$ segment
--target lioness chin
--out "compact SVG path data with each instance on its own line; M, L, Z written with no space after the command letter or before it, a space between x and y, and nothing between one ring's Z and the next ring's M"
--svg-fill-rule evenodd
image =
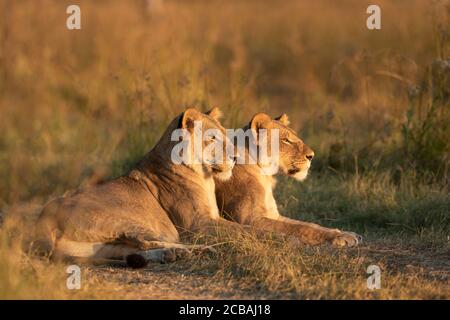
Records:
M235 165L231 179L224 181L216 180L216 197L219 207L227 218L242 224L250 225L257 229L278 233L293 237L302 243L312 245L330 243L335 246L357 246L363 239L355 233L326 228L316 224L295 220L282 216L278 211L276 202L272 191L276 182L273 176L268 174L263 165L258 159L253 159L254 164L244 163ZM245 131L249 129L254 132L256 144L262 143L258 132L263 129L267 130L269 137L263 141L269 141L272 130L278 130L279 147L278 172L274 172L292 177L297 180L304 180L307 176L314 154L311 148L304 143L289 126L289 119L285 114L273 120L266 113L258 113L253 117L248 126L241 128ZM239 151L239 155L245 159L249 159L252 155L247 144Z

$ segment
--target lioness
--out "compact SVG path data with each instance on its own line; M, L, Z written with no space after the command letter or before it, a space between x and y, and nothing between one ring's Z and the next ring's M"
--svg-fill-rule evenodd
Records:
M235 164L232 177L226 181L216 180L216 195L218 206L227 218L242 224L253 226L257 229L279 233L297 238L300 242L311 245L316 245L324 243L330 243L335 246L355 246L361 242L362 238L354 233L341 231L337 229L329 229L316 224L294 220L283 216L278 212L277 205L272 192L276 181L272 175L263 174L262 165L258 159L253 159L255 164ZM299 180L304 180L307 176L314 153L312 149L303 142L289 126L288 116L284 114L276 119L271 119L266 113L258 113L251 120L249 124L243 130L251 129L256 143L260 143L258 131L266 128L269 138L272 129L279 129L279 173L284 174ZM240 157L251 157L247 143L241 152Z
M114 180L86 188L71 195L54 200L45 206L38 220L34 245L35 250L57 257L65 256L98 259L122 259L137 255L151 261L165 261L173 259L173 248L187 248L180 244L180 238L192 232L210 233L216 231L217 227L232 228L235 223L220 218L214 193L215 185L213 176L219 180L230 178L234 162L233 155L227 157L228 152L223 152L224 157L218 163L211 160L190 164L176 164L172 161L171 154L178 141L172 141L171 135L176 128L188 130L192 139L180 138L187 141L189 153L195 158L193 142L199 134L203 149L213 141L203 139L203 132L209 129L216 129L222 133L222 139L226 139L225 130L217 120L218 110L214 109L204 114L194 108L189 108L173 120L157 144L129 173ZM194 130L194 122L202 122L201 133Z

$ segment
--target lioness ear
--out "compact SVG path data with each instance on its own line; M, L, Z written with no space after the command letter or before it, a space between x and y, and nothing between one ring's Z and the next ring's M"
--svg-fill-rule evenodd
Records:
M255 115L254 115L250 123L250 128L253 130L257 130L263 128L264 128L268 129L270 125L272 118L271 120L270 116L265 113L262 112Z
M286 126L289 126L290 124L290 122L288 116L285 114L283 114L278 117L274 119L278 121L281 123Z
M259 129L268 129L271 127L271 123L272 119L271 120L270 116L265 113L257 113L257 114L253 116L252 120L250 122L250 128L255 141L259 141Z
M221 111L218 107L215 107L205 113L207 115L216 120L219 120L223 115Z
M191 107L186 109L180 117L179 125L178 127L182 129L188 129L190 130L194 128L194 122L199 119L200 119L200 112L195 108Z

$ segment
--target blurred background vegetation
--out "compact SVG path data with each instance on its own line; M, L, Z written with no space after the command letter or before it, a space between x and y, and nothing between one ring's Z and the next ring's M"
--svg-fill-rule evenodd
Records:
M0 0L0 208L7 208L16 203L33 200L42 203L84 183L96 174L115 176L123 173L154 144L170 120L187 106L196 106L205 110L213 106L221 107L225 113L224 125L231 127L242 127L256 111L266 111L274 117L285 111L299 134L316 152L312 178L317 184L310 194L325 200L334 195L344 197L350 211L360 207L350 200L370 201L373 211L361 206L361 213L372 219L379 212L394 206L397 213L407 211L395 194L407 195L410 204L421 198L437 198L437 219L431 218L433 225L448 226L449 197L450 105L449 1L408 0L376 1L382 11L382 29L371 31L366 28L366 9L373 1L350 0L330 1L220 1L130 0L126 1ZM77 3L81 7L82 29L70 31L66 27L66 6ZM308 184L289 183L278 195L308 192ZM307 197L315 207L296 204L291 208L316 211L322 207ZM392 221L392 214L382 222Z
M188 1L178 0L0 0L0 219L8 213L0 233L0 296L8 298L66 298L74 296L65 289L65 266L37 263L21 251L19 238L26 237L35 217L46 201L105 176L114 177L124 173L153 146L170 120L187 106L196 106L205 110L213 106L223 108L226 127L242 127L256 111L265 111L274 116L287 112L296 131L316 152L310 177L302 184L285 178L277 185L276 194L280 210L285 215L361 233L366 241L355 258L344 253L272 248L274 244L240 240L212 258L188 264L214 273L242 277L280 294L293 293L296 298L448 298L448 271L450 211L449 165L450 143L450 51L450 0L317 0L313 1L267 0ZM383 290L372 294L366 290L366 266L375 262L383 267L383 258L393 261L383 269ZM105 289L112 280L101 281L91 275L83 281L95 281L83 286L82 298L106 298ZM66 29L66 7L75 3L81 6L82 29L70 31ZM381 7L382 30L366 29L367 7L375 3ZM123 298L125 292L112 288L115 297ZM143 291L135 288L135 297L142 297ZM382 248L370 256L371 246ZM95 295L95 286L104 291Z

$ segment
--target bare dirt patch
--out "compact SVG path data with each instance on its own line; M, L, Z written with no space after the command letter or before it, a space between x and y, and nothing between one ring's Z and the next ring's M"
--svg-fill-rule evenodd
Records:
M243 277L212 274L207 271L203 272L191 272L190 267L190 261L185 260L166 265L152 264L141 270L133 270L119 265L99 266L84 266L83 271L83 276L96 278L99 284L94 291L116 298L137 299L296 299L300 296L293 290L275 292L267 289L263 284ZM364 246L350 253L361 257L376 264L380 264L391 273L400 274L405 278L418 277L445 286L450 284L450 257L449 252L444 250L438 251L430 249L389 243L376 242ZM108 283L108 287L115 290L108 289L102 290L101 283Z

